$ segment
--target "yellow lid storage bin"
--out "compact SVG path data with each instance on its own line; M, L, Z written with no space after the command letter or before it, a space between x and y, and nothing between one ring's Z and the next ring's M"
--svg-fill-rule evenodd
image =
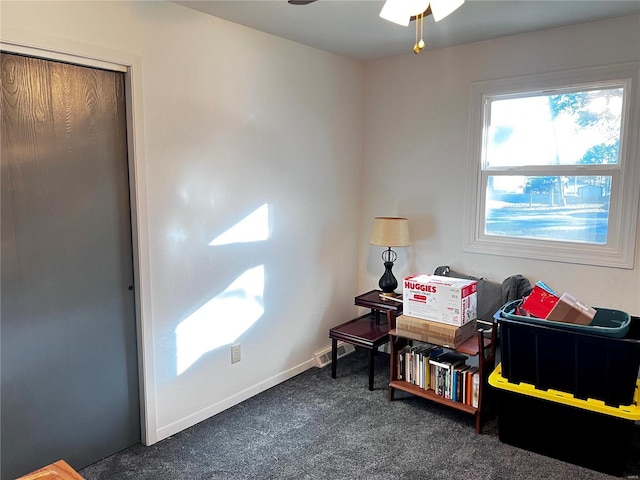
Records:
M537 388L533 385L525 383L515 384L510 382L502 377L502 365L500 362L489 377L489 384L494 387L503 390L530 396L541 399L594 412L634 421L640 420L640 406L638 406L640 393L640 379L637 380L634 395L633 403L616 407L606 405L604 401L593 399L578 399L574 395L569 393L551 389L547 390L542 390Z
M625 464L629 455L636 420L640 420L640 410L638 406L640 382L636 386L633 404L616 407L606 405L602 400L586 399L579 399L566 392L539 389L532 385L524 383L517 384L511 383L502 377L501 364L499 364L489 377L489 384L496 389L498 401L498 427L500 440L505 443L607 473L619 476L623 474Z

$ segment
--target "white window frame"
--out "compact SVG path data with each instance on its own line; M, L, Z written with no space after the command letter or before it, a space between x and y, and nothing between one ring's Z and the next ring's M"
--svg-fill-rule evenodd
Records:
M465 252L497 255L559 262L633 269L635 258L637 225L640 196L640 160L638 156L640 131L640 62L538 74L520 77L474 82L471 87L468 206L465 227ZM487 133L484 128L485 122L485 106L491 98L527 93L534 94L552 94L556 88L578 89L582 87L590 90L595 85L606 87L621 85L625 87L618 165L593 165L567 166L567 171L574 175L581 171L590 174L612 175L612 185L607 243L602 245L486 235L484 226L486 201L485 195L488 176L502 173L512 175L548 175L542 167L491 167L483 169Z

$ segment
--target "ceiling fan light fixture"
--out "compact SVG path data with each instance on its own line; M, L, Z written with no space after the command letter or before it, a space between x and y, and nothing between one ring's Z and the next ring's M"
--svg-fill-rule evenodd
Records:
M431 10L434 21L438 22L445 18L456 10L465 3L465 0L431 0L430 2Z
M429 0L386 0L385 4L380 12L379 16L384 19L402 26L408 26L412 17L418 15L426 10L429 5Z

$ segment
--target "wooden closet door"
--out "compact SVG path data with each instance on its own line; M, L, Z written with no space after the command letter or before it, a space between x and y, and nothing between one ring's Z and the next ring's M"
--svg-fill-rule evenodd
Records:
M1 383L1 477L11 479L63 458L76 470L140 441L140 424L131 229L124 88L124 74L11 54L1 53L2 124L1 175Z

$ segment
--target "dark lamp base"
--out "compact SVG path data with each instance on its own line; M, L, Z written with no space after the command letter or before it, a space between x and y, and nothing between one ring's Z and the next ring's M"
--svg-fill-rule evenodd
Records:
M397 298L399 298L401 295L397 293L393 292L384 292L380 294L380 295L384 297Z
M394 290L398 287L398 283L392 272L393 262L384 262L385 271L379 281L379 286L383 293L384 294L395 295Z

